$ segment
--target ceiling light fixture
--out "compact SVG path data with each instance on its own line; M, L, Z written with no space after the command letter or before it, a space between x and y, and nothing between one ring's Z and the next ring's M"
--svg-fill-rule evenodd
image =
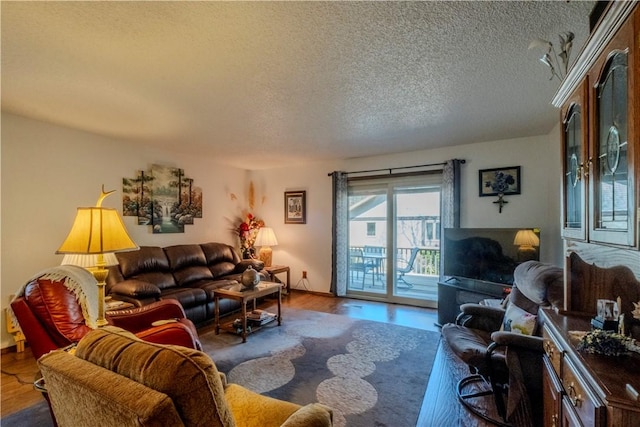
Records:
M539 59L542 63L549 67L551 71L551 76L549 80L551 80L556 76L561 82L568 72L569 59L574 37L574 33L570 32L564 32L559 35L560 52L557 53L552 43L549 41L539 38L532 41L529 45L528 49L540 47L547 48L547 52Z

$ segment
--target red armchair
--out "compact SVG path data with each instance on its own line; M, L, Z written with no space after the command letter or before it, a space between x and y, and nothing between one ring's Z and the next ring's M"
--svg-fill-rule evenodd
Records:
M92 329L86 324L82 309L75 296L64 284L64 280L40 279L33 280L26 285L23 296L16 298L11 304L12 309L36 359L53 350L67 346L78 341ZM142 339L153 343L179 345L200 350L201 348L196 329L192 322L187 319L181 305L176 300L163 300L144 307L108 312L106 317L110 324L126 329Z
M43 275L30 281L18 298L11 302L11 307L36 359L53 350L65 347L77 342L92 330L86 323L82 308L75 295L65 284L66 276L59 279L50 279ZM174 300L164 300L139 308L108 312L106 316L109 323L127 330L146 341L161 344L172 344L202 350L195 326L187 319L180 303ZM49 406L54 426L57 425L46 390L46 386L38 381L36 387L42 390ZM84 286L96 286L87 280ZM84 271L82 271L88 279L94 279ZM80 267L65 266L72 270Z

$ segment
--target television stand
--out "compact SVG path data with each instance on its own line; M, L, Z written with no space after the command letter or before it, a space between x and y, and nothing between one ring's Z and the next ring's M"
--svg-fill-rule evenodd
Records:
M478 303L487 298L504 298L511 289L511 285L490 282L477 280L462 280L452 277L438 282L438 326L448 323L453 323L460 312L459 306L466 303Z

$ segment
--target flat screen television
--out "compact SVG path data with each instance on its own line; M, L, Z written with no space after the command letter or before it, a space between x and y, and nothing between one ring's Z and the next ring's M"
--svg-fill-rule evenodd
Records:
M444 239L441 246L443 274L445 278L454 278L464 282L481 281L503 284L512 285L514 280L513 275L514 269L518 264L527 260L539 260L540 245L538 228L445 228L443 235ZM524 236L529 236L527 245L515 244L516 234L521 230L531 230L536 237L532 237L531 233L524 233ZM520 237L518 243L522 243Z

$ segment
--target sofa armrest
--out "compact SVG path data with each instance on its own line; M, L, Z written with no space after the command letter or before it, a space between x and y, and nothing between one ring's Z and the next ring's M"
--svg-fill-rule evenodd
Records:
M316 403L308 404L299 409L290 416L280 427L331 427L333 424L333 411L327 406Z
M243 273L250 265L255 270L259 272L264 269L264 262L256 259L244 259L237 263L233 273Z
M505 314L505 310L499 307L493 307L476 304L467 303L460 306L461 312L456 320L456 323L463 326L490 332L498 330L502 323Z
M499 331L492 333L491 338L493 342L501 346L518 347L523 349L543 353L543 338L536 336L532 336L516 333L504 331Z
M161 291L157 286L149 282L136 279L128 279L113 285L110 289L110 293L127 296L128 297L138 299L153 298L155 299L160 297Z
M461 304L460 308L461 312L468 315L478 315L497 319L501 319L504 317L505 311L503 308L470 303Z
M112 325L134 332L152 327L152 323L160 320L177 319L185 319L186 317L183 307L177 300L167 300L158 301L142 307L113 311L108 312L106 317Z
M198 350L203 350L194 326L188 319L182 319L179 321L175 320L137 332L135 335L142 340L158 344L167 345L177 345Z

